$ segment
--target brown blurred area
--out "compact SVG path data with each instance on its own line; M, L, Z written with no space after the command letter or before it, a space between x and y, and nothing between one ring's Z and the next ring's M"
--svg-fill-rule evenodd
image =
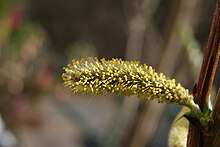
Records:
M193 85L197 80L208 35L214 9L215 1L197 0L139 0L135 1L129 0L95 0L91 1L85 0L0 0L0 116L0 146L5 147L110 147L137 147L148 146L152 147L167 146L167 139L170 126L180 107L140 101L135 96L130 98L123 98L112 95L105 96L73 95L62 86L61 75L63 71L62 67L72 60L90 56L101 58L121 58L125 60L135 60L153 66L158 72L162 72L175 79L187 88L192 89ZM216 75L215 84L219 85L219 75Z

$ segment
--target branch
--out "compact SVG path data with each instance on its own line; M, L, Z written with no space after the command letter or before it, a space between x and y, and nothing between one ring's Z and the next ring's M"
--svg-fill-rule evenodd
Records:
M214 13L214 15L210 32L208 40L208 42L204 55L203 63L201 69L197 87L194 92L194 96L196 103L198 103L201 110L204 106L204 105L207 101L212 87L215 74L217 65L219 60L220 50L219 42L220 40L220 1L218 0L216 3L216 7ZM204 137L207 137L207 133L204 133L204 130L202 130L197 126L190 124L188 137L187 146L188 147L201 147L206 138Z
M212 85L216 69L220 52L218 46L219 46L220 34L219 21L220 23L220 1L218 0L216 4L216 6L213 19L211 28L208 40L208 42L204 55L204 57L201 69L197 87L196 92L195 96L194 94L195 100L199 105L201 109L202 108L203 108L205 103L207 100L210 94L210 92Z

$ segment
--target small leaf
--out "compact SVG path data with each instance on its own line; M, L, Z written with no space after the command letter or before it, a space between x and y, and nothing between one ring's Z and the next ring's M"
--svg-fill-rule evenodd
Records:
M209 98L205 104L203 110L203 114L206 116L211 116L212 112L212 106L210 96L209 97Z

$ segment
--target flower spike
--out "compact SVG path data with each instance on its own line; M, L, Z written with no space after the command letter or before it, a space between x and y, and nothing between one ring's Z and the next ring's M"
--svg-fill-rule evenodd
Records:
M78 60L74 60L66 67L64 67L65 72L62 76L64 82L64 86L69 88L73 93L86 93L97 94L116 93L123 96L138 95L139 98L144 99L158 99L159 104L163 102L170 103L177 103L181 105L187 105L193 100L193 96L189 94L188 90L182 87L181 84L175 82L175 80L165 76L163 73L158 73L150 66L144 64L142 65L138 62L128 61L124 61L120 59L105 60L105 59L98 60L97 58L93 58L89 57L90 58Z

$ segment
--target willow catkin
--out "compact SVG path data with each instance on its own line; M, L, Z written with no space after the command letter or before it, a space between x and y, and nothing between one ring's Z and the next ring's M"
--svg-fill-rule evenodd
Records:
M182 109L175 118L175 120L174 120L172 125L171 126L169 133L168 140L168 146L171 147L186 147L187 143L187 137L189 124L188 120L184 117L182 116L188 112L190 112L190 109L187 107L183 107Z
M64 82L64 86L69 88L73 93L86 93L97 94L116 93L123 96L138 95L139 98L144 99L158 99L158 102L175 103L182 105L187 105L193 98L191 94L190 96L188 90L182 87L181 84L175 82L175 80L167 77L162 73L158 73L150 66L144 64L142 65L138 62L128 61L124 61L120 59L105 60L105 59L98 60L97 58L86 58L88 59L74 60L64 68L64 72L62 76Z

